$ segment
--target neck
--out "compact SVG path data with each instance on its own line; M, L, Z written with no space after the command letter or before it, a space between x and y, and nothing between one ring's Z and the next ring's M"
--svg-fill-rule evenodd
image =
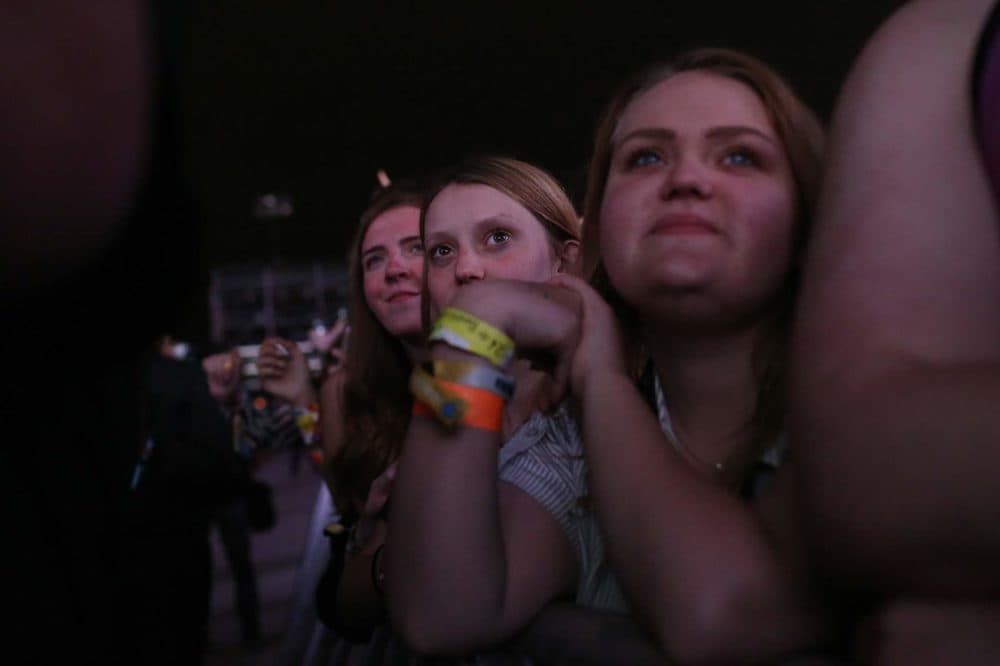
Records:
M712 335L677 336L669 331L650 329L645 332L647 346L656 368L676 436L683 446L701 461L712 465L731 460L750 444L751 433L748 427L754 414L757 396L757 381L753 369L754 351L766 328L761 324L749 328Z
M408 358L413 365L426 361L430 356L422 339L412 340L400 337L400 341Z

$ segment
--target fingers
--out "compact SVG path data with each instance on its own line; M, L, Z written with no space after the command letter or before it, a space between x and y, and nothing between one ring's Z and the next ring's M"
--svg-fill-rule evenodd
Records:
M309 331L309 340L317 351L322 354L328 353L332 346L337 344L347 326L347 319L338 319L330 329L321 329L321 333L314 329Z
M346 333L350 327L346 319L341 319L336 322L329 332L330 346L336 346L340 343L343 343Z
M235 371L237 364L231 353L222 353L206 357L202 362L202 367L210 381L221 384L228 384L236 381L236 373Z
M283 377L287 373L290 363L286 360L272 355L266 356L262 354L257 361L259 376L263 379Z
M280 338L267 338L260 346L260 356L268 355L288 359L302 354L296 343Z

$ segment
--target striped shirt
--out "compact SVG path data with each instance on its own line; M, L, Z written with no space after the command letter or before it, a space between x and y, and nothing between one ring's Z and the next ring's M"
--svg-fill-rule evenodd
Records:
M576 602L586 607L628 613L624 597L614 576L604 560L603 538L598 527L595 514L585 506L589 492L586 479L586 468L578 425L563 405L554 415L546 416L537 412L517 430L499 453L499 478L516 486L531 496L548 510L566 534L578 561L579 580Z
M550 512L567 535L578 561L578 579L576 603L585 607L621 613L629 613L625 597L605 555L604 538L594 512L588 508L589 492L586 466L579 427L563 405L554 415L546 416L536 412L511 438L499 453L499 478L520 488L534 498ZM783 436L762 455L748 485L748 498L756 497L766 486L784 457L785 441ZM656 412L661 428L669 441L674 442L673 429L660 386L656 379L654 389Z

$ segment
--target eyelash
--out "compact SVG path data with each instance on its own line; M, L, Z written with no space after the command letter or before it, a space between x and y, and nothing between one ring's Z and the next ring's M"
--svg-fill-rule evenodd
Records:
M726 150L723 156L724 163L731 157L735 155L742 155L748 163L731 165L737 167L760 167L762 162L757 152L750 148L745 146L737 146Z
M739 167L761 167L763 163L757 151L745 146L737 146L726 149L723 153L722 162L728 166ZM655 165L664 163L664 158L658 150L644 146L635 150L628 154L625 164L628 169L633 169L654 166L653 162L645 160L650 157L655 158ZM729 164L728 159L735 155L740 155L746 158L746 164Z
M501 241L496 241L492 244L500 245L508 241L512 238L512 233L504 229L499 228L490 231L486 235L486 242L489 246L497 235L502 235L506 237Z
M643 147L630 152L626 160L626 165L629 169L640 168L647 166L652 166L649 164L640 164L639 162L648 156L654 156L660 163L664 160L658 151L647 147Z
M446 250L450 253L452 251L450 247L444 244L441 244L432 246L428 249L426 255L429 260L435 260L442 259L445 257L439 254L438 255L439 250Z

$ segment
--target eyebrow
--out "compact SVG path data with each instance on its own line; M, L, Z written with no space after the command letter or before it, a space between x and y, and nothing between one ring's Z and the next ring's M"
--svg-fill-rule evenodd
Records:
M385 245L380 244L367 249L362 252L362 258L366 257L372 254L379 253L383 253L387 251ZM397 242L401 245L409 244L415 241L420 242L420 235L412 235L404 237Z
M618 140L612 139L613 149L632 139L643 138L664 141L673 141L676 137L676 132L669 129L657 127L637 128ZM710 138L729 138L747 134L754 135L774 145L775 140L764 132L754 127L738 125L732 126L721 126L712 128L705 134Z
M470 227L479 227L496 224L509 224L515 221L513 217L504 213L492 215L469 222L464 225ZM450 236L451 232L447 230L443 231L433 232L425 234L427 238L437 238L443 236Z

